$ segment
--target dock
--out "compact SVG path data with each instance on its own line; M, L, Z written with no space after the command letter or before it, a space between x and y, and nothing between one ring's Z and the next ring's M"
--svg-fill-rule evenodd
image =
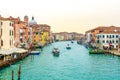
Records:
M108 51L111 52L109 53L115 55L120 56L120 52L117 50L112 50Z

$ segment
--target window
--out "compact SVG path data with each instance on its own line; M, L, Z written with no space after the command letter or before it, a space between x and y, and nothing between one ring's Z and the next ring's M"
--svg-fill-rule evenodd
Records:
M8 24L11 26L11 23Z
M3 24L3 22L1 22L1 27Z
M10 37L11 35L11 29L10 31Z
M20 36L23 36L23 33L20 33Z
M114 48L114 45L111 46Z
M12 37L14 34L13 29L12 31Z
M114 40L111 42L114 43Z
M23 41L23 39L21 37L20 40L21 44Z
M101 38L101 35L99 35L99 38Z
M28 32L28 35L30 35L30 32Z
M104 39L103 42L104 43L105 43Z
M109 42L111 43L111 39Z
M11 39L10 41L10 47L11 45Z
M98 34L97 39L99 39L99 35Z
M39 32L36 32L36 36L38 33Z
M103 34L103 39L105 37Z
M114 35L112 35L112 38L114 38Z
M109 38L111 38L111 35L109 35Z
M118 45L116 45L116 48L118 48Z
M13 23L12 26L13 28Z
M118 35L116 35L116 38L118 38Z
M2 28L1 30L1 37L2 35Z
M108 34L107 37L108 39Z
M108 39L106 42L107 43L109 43Z
M118 43L118 40L116 40L116 43Z
M1 46L3 46L3 40L1 40Z

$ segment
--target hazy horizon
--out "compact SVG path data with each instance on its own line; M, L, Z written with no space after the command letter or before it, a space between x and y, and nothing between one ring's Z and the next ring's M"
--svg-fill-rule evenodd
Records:
M0 10L0 15L4 17L8 17L10 16L17 17L19 16L23 21L23 17L26 15L29 16L29 20L31 20L31 17L34 16L38 24L47 24L51 26L51 30L54 32L65 32L63 31L69 32L73 32L84 33L88 30L99 26L109 26L113 25L116 26L120 26L120 1L118 0L108 0L110 1L102 0L3 0L1 1Z

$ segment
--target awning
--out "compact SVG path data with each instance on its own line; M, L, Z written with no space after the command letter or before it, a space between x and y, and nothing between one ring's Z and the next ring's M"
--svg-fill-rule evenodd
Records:
M0 52L0 54L5 55L9 55L13 53L14 52L8 49L1 49Z
M22 49L15 52L16 53L24 53L29 51L27 50Z
M29 51L21 48L12 48L11 50L15 53L24 53Z
M5 55L9 55L15 53L24 53L29 51L21 48L12 48L10 49L2 49L0 50L0 54Z

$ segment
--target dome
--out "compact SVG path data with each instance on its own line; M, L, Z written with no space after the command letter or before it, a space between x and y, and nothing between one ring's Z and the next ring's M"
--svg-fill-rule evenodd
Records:
M32 19L29 23L30 26L37 24L37 23L34 19L34 17L32 17Z

